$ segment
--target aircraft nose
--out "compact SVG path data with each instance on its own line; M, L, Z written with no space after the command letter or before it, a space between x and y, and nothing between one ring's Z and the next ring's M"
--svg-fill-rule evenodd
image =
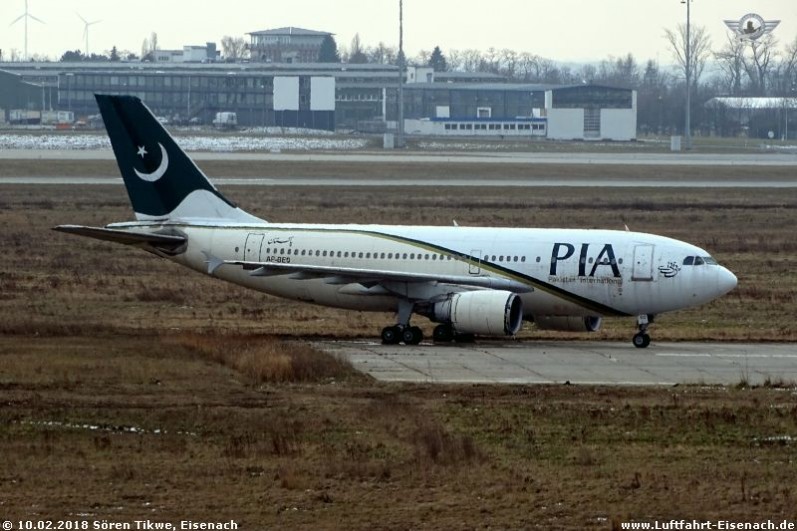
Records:
M724 267L720 267L718 274L718 280L717 285L719 290L719 294L723 295L734 289L737 286L738 280L737 278L731 271Z

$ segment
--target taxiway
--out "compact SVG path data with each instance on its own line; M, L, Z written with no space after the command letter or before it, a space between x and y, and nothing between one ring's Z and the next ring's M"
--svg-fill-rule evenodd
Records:
M443 383L559 384L636 385L713 384L733 385L745 382L751 385L797 382L797 344L679 343L655 343L646 349L636 349L630 343L587 341L529 341L481 342L470 345L443 345L423 344L413 347L399 345L389 346L374 342L319 342L314 345L325 351L348 359L355 368L380 380L389 381Z

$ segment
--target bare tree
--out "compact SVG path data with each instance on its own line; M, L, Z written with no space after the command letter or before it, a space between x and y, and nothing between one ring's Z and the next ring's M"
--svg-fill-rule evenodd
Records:
M379 42L376 47L369 49L369 62L376 64L395 64L397 52L396 49L388 46L383 42Z
M781 95L793 98L797 97L797 36L793 41L785 47L784 52L781 56L777 69L776 84L773 88Z
M418 65L428 65L429 61L431 57L431 52L427 50L420 50L416 56L414 60Z
M363 64L368 62L368 57L365 52L360 38L359 33L356 33L351 42L351 48L348 57L348 62L354 64Z
M676 32L669 29L665 29L665 37L669 44L672 53L685 77L683 78L690 78L693 85L697 86L705 68L707 60L711 53L711 40L704 26L692 27L690 33L690 55L689 59L690 71L688 76L686 71L687 59L686 55L687 43L686 26L683 24L678 24Z
M512 79L517 79L518 72L517 72L519 60L520 60L519 55L516 51L509 49L502 49L499 54L500 73Z
M501 69L500 67L501 55L500 51L493 47L490 47L482 54L477 71L489 72L498 74Z
M748 52L743 55L743 66L750 82L751 91L753 95L764 96L767 94L767 82L769 77L773 59L777 53L775 49L777 40L770 34L769 34L760 39L749 41L746 47Z
M229 61L235 62L245 58L246 57L247 45L244 38L240 37L224 36L221 40L222 53L225 59Z
M158 42L158 37L156 32L152 32L150 37L147 39L145 38L142 44L141 60L154 60L153 56L155 51L159 49Z
M537 56L528 52L523 52L519 54L517 64L517 78L524 81L530 81L534 78L534 74L536 71L536 62L538 58Z
M462 58L461 56L462 65L461 69L466 72L477 72L481 63L482 59L482 55L479 50L471 49L467 49L462 52Z
M737 96L742 94L742 79L744 72L743 59L745 48L744 42L734 35L729 34L726 43L720 51L713 54L714 58L722 72L721 82L724 91L728 94Z
M453 49L448 50L447 59L449 70L454 71L460 71L462 67L462 52L458 50Z

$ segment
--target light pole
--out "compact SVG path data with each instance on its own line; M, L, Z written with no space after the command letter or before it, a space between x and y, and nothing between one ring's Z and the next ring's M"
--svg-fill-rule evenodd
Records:
M397 133L396 145L399 149L404 147L404 114L403 95L404 73L405 58L403 48L403 0L399 0L399 41L398 64L399 69L398 78L398 87L397 96L398 100Z
M685 116L684 139L684 147L688 150L692 148L691 135L691 49L691 21L690 10L691 0L681 0L681 4L685 3L687 11L686 28L686 79L686 101Z

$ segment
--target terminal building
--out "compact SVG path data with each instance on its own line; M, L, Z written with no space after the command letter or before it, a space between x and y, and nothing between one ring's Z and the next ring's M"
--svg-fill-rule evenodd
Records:
M0 116L7 120L11 109L70 111L85 119L98 113L93 93L132 94L141 98L157 115L177 124L211 124L217 112L236 112L239 127L278 126L378 133L395 130L398 113L398 68L392 65L290 62L208 63L202 62L162 62L0 63ZM509 83L498 75L477 73L435 72L425 67L410 67L406 74L404 89L405 131L411 135L531 137L572 140L632 140L636 138L636 92L630 89L590 85L558 86Z
M314 63L318 61L322 44L325 38L332 35L331 33L292 27L281 28L259 31L250 33L250 57L255 61L274 63Z

